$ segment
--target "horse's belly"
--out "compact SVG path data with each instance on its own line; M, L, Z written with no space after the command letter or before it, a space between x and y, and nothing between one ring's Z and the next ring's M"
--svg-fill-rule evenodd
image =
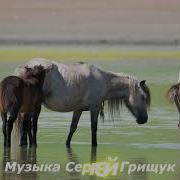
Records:
M83 104L82 104L80 99L70 98L62 98L53 97L49 98L46 98L44 102L44 105L49 109L50 109L54 111L63 112L69 112L77 110L83 108Z
M33 109L29 106L24 105L24 107L23 105L20 109L20 112L25 113L30 113L34 111L34 109Z
M31 113L36 111L38 107L39 108L41 105L41 94L37 92L34 91L37 91L33 89L29 89L27 90L26 88L26 92L25 90L23 96L23 101L21 106L20 108L20 112L27 113Z
M38 107L39 108L41 105L41 103L39 102L35 102L37 101L33 102L32 101L28 103L24 103L20 108L20 112L25 113L32 113L36 111Z

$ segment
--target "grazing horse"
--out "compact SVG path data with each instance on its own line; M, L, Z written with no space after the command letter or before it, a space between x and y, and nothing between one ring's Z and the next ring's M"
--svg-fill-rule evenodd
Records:
M99 115L103 116L103 111L104 103L107 102L108 110L112 118L116 111L119 111L122 103L124 103L126 106L135 117L138 124L142 124L146 123L148 119L148 115L147 110L150 105L150 93L149 89L145 83L145 81L140 81L133 77L122 73L115 73L108 71L106 71L97 66L86 63L65 64L47 60L42 58L36 58L28 62L24 65L19 66L16 70L16 75L21 76L25 75L24 67L27 66L32 68L36 65L42 65L45 69L52 65L51 72L46 75L43 87L43 92L45 96L43 102L46 107L54 111L61 112L68 112L73 111L73 115L69 134L67 139L66 144L69 148L73 134L76 130L81 115L83 111L90 111L91 117L92 146L97 146L97 139L96 135L97 131L98 117Z
M180 115L180 83L178 83L176 84L171 86L168 90L166 96L169 102L171 103L175 103L177 109ZM178 127L180 127L180 118L179 120Z
M32 69L27 67L25 67L25 74L24 78L22 78L15 76L9 76L2 80L0 84L0 110L3 123L2 127L4 136L4 147L10 147L11 145L11 133L13 126L13 124L16 119L18 115L22 117L23 117L22 124L24 124L24 120L25 121L29 120L28 124L31 126L31 117L32 119L33 126L32 137L30 137L30 144L32 145L36 145L36 139L37 123L38 117L40 112L43 95L42 88L44 81L46 70L42 67L44 66L36 66ZM9 112L9 117L7 121L7 115ZM31 131L31 127L27 128ZM22 128L23 131L26 128ZM29 135L32 135L31 134L29 131ZM24 137L24 131L23 133L22 137L23 135Z

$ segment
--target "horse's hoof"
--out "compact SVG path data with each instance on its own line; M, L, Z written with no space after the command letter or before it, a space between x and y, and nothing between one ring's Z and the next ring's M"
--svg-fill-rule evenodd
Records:
M21 147L27 147L27 144L24 144L22 143L18 145Z
M37 148L37 144L31 144L30 143L29 148Z
M66 147L69 148L70 148L70 143L66 143Z

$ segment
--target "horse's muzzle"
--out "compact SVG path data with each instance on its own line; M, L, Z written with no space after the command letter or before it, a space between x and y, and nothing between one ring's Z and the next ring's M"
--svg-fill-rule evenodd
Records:
M148 115L140 115L136 120L137 123L139 124L143 124L147 123L148 117Z

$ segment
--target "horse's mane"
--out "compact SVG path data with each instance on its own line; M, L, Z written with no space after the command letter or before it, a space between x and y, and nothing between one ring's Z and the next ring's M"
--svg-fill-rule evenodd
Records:
M146 103L149 108L151 104L151 92L148 86L145 84L142 88L146 96Z
M21 78L23 79L25 84L30 85L39 85L39 80L35 78L31 77L32 78Z
M69 85L73 85L74 83L75 82L79 84L83 79L84 78L88 76L89 76L90 73L95 66L87 63L79 62L81 63L68 64L70 65L59 63L58 65L56 62L56 65L58 69L57 69L63 77L67 83Z
M123 103L126 105L127 105L124 98L114 97L105 101L105 103L107 106L109 117L112 119L114 119L115 114L119 115L120 113L120 108L122 107ZM137 92L137 87L139 82L136 77L122 73L114 73L119 76L123 79L128 79L130 93L134 96L136 96L137 95L136 90ZM151 95L149 87L145 84L141 87L144 92L146 96L146 103L148 107L150 107L151 101ZM104 112L103 114L104 105L104 101L103 104L102 109L100 115L100 116L104 118Z
M43 79L45 76L45 71L44 67L40 65L37 65L32 68L27 67L27 66L25 67L26 71L22 74L19 77L23 79L24 83L28 85L40 85L42 78L42 73L44 73Z
M106 103L107 103L108 114L111 119L114 119L115 114L120 115L120 110L124 102L124 99L123 98L115 97L113 98L108 99ZM123 79L128 79L128 80L129 85L130 93L132 93L133 97L136 93L135 92L137 83L137 79L133 76L128 75L123 73L119 73L115 74L117 75Z

